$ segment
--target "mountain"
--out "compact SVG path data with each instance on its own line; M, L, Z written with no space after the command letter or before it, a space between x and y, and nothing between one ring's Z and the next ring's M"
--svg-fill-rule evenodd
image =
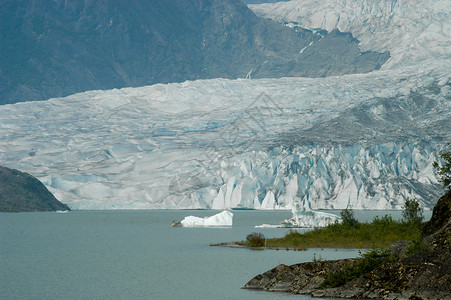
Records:
M68 206L58 201L47 189L41 182L34 177L26 173L0 166L0 212L17 212L44 211L69 210Z
M358 39L360 48L364 51L389 51L391 56L389 60L381 69L385 70L408 65L412 65L429 60L449 59L450 51L450 34L446 29L450 24L449 13L451 9L451 4L445 0L430 2L422 0L413 2L408 0L363 0L351 1L341 0L335 1L293 0L288 2L268 3L248 6L259 16L271 19L290 26L315 30L319 28L329 32L336 30L351 33L354 38Z
M248 74L254 78L277 78L287 76L304 76L317 77L355 73L364 73L380 68L389 57L389 52L360 51L358 41L348 33L305 30L301 28L289 28L273 21L257 17L246 5L237 0L192 0L74 1L7 0L0 2L0 78L0 104L13 103L21 101L42 100L90 90L141 86L152 84L211 78L245 78Z
M295 201L312 208L401 209L406 197L415 198L427 209L432 209L443 190L434 173L432 163L439 159L439 153L451 138L451 80L449 74L451 67L449 27L451 20L444 12L449 8L449 1L414 1L364 0L352 2L331 0L316 7L311 1L283 2L291 8L285 11L310 16L308 24L301 18L280 22L302 26L314 32L323 32L317 26L327 27L328 35L342 35L335 29L348 29L352 35L362 41L359 45L365 51L390 51L391 57L380 69L367 73L311 78L247 79L213 79L80 93L62 98L0 106L0 163L8 167L24 170L33 174L59 199L74 209L206 208L222 209L227 208L290 209ZM278 12L279 3L252 7L255 11Z

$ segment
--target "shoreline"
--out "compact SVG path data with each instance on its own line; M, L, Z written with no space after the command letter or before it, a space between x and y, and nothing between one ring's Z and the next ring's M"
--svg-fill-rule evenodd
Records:
M404 299L427 300L438 299L451 300L451 292L449 288L451 284L451 220L451 189L437 201L431 220L424 225L421 238L415 241L398 241L391 244L386 248L388 260L384 260L381 264L374 264L374 257L336 260L328 261L316 261L297 264L289 266L282 264L262 274L257 275L241 288L248 289L309 295L315 297L351 298L370 299ZM332 285L324 285L331 276L333 277L348 276L343 282ZM360 267L358 272L350 277L346 274ZM366 263L372 263L371 268L361 268Z

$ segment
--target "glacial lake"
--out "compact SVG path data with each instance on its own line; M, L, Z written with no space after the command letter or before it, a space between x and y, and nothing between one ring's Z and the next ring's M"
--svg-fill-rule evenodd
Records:
M180 220L189 215L210 216L220 211L196 210L142 210L138 211L73 211L66 213L45 212L33 213L0 213L0 299L312 299L305 296L254 291L241 289L251 278L282 263L288 265L312 260L314 256L325 260L359 256L359 250L325 249L310 249L306 251L267 250L259 251L221 247L211 247L209 244L242 240L251 232L262 232L269 238L282 236L289 230L278 228L254 228L255 224L276 224L292 215L290 211L233 211L234 219L233 226L229 228L174 228L169 225L174 220ZM401 211L355 211L356 217L361 221L388 214L400 219ZM432 212L427 211L424 219L429 219Z

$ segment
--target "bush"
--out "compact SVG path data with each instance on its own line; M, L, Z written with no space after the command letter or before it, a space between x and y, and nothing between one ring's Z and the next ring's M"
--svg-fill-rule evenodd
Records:
M394 223L396 223L396 222L392 217L388 215L385 215L381 218L380 218L377 216L373 219L372 224L376 226L382 227L386 227L390 226Z
M358 220L354 217L354 213L352 209L349 209L347 208L343 210L340 213L342 220L342 224L346 226L353 227L358 227L359 224Z
M424 251L428 249L428 247L427 243L420 239L421 240L416 240L411 243L408 247L406 251L406 254L407 256L412 255L416 253Z
M389 250L376 249L360 255L362 256L354 263L338 271L330 272L325 275L325 281L321 284L321 288L329 288L341 286L350 281L358 277L371 271L385 263L398 259L390 256Z
M440 153L440 156L443 162L439 164L436 160L433 164L435 171L439 177L439 181L446 187L444 188L449 187L447 188L451 189L451 151L447 152L445 151ZM451 146L451 143L449 143L448 146Z
M265 236L261 233L254 232L246 236L247 244L247 245L251 247L261 247L265 245Z
M406 198L402 214L405 221L405 222L410 223L418 224L422 223L424 217L423 216L423 209L420 205L418 201L415 199Z

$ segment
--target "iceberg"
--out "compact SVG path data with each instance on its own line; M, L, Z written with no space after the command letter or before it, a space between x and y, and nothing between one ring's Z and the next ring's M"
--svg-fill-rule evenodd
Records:
M325 227L332 224L336 222L341 222L341 218L339 216L329 213L322 212L311 210L310 208L300 205L295 202L292 209L293 214L292 218L285 220L281 222L282 227L306 228Z
M293 202L292 214L293 212L292 218L282 221L280 225L275 225L263 224L254 227L259 228L308 228L325 227L332 224L336 222L341 222L341 218L334 214L316 211L312 210L304 201L302 204L298 201Z
M212 216L202 218L194 216L188 216L183 219L180 223L181 223L183 227L213 227L232 226L233 220L233 214L229 211L226 210L222 212Z

